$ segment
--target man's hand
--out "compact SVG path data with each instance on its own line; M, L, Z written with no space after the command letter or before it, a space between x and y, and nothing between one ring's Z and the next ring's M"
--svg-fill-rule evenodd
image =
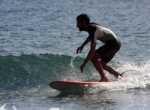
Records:
M78 48L76 52L78 54L79 52L80 54L83 49L83 46L82 46L78 47Z
M80 66L80 70L82 74L84 70L86 64L84 63Z

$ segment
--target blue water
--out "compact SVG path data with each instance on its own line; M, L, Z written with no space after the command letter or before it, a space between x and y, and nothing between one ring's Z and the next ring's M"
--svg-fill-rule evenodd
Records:
M19 0L0 0L0 76L0 110L63 110L143 110L149 110L150 106L150 60L149 52L150 54L150 24L149 26L150 16L149 12L150 8L150 0L93 0L95 1L87 0ZM76 50L83 42L86 38L88 34L85 32L79 32L76 26L76 17L81 13L85 13L89 14L91 21L99 23L102 25L107 27L114 31L121 41L122 45L121 49L110 63L110 65L120 72L128 70L135 70L124 73L124 77L115 82L107 84L95 89L87 91L83 94L79 94L73 95L74 94L64 95L48 86L49 82L60 79L64 80L97 81L100 79L99 75L90 62L86 66L84 74L81 74L79 68L87 54L89 50L89 45L86 46L81 54L77 55ZM106 74L111 81L116 80L113 76L106 72ZM100 46L104 44L100 43L97 45Z

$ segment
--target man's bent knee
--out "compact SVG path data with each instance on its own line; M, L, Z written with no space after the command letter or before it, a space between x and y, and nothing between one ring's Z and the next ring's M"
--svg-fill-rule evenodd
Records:
M93 63L96 61L97 61L97 59L93 57L89 60Z
M101 64L104 70L106 70L108 67L106 63L102 61L100 61Z
M89 60L93 63L99 59L100 57L98 53L97 55L96 51L93 56L93 57Z

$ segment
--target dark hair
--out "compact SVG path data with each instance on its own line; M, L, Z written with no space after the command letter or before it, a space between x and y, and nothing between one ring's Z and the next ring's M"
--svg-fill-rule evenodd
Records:
M87 25L88 24L90 23L90 19L88 15L84 13L82 14L79 15L79 17L78 15L76 19L80 21L86 21Z

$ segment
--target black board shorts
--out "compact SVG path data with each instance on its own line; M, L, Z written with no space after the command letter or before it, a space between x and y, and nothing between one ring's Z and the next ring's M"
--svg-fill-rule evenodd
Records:
M99 54L99 55L102 61L105 61L103 62L107 63L112 59L119 49L120 49L121 45L120 41L116 40L110 40L108 41L102 46L95 51Z

